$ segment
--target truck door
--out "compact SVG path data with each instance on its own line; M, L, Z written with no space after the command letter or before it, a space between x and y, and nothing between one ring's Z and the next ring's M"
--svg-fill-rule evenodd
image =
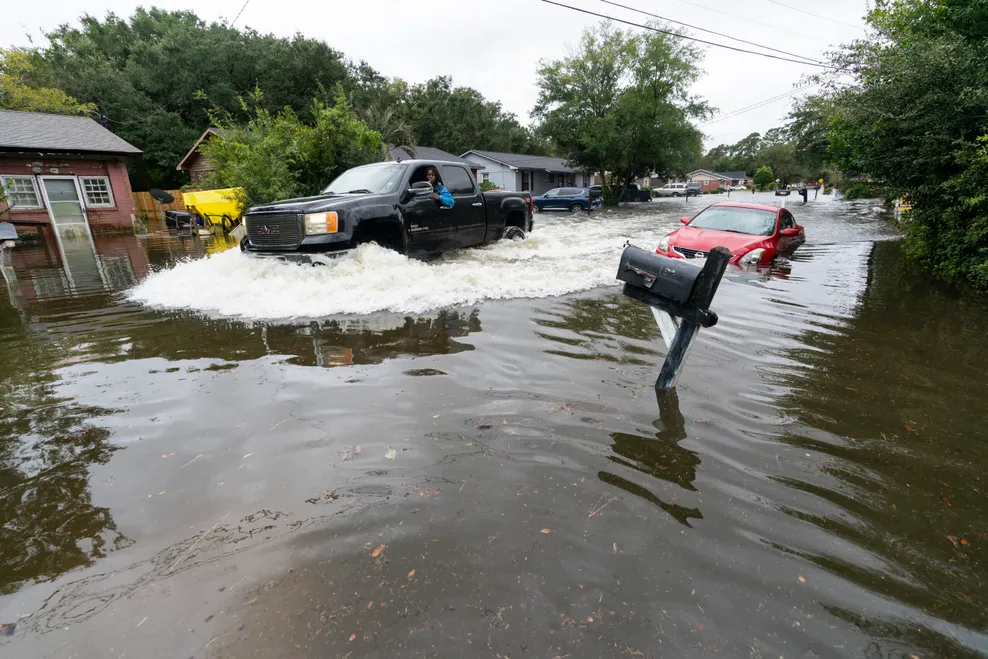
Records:
M415 251L422 250L430 251L446 249L455 242L455 227L450 216L450 209L442 210L438 201L429 198L428 194L421 194L413 197L402 206L407 228L410 249ZM419 181L425 181L427 168L434 167L438 173L440 168L430 165L423 165L416 168L408 182L408 186ZM439 178L444 178L441 173Z
M456 230L456 247L466 247L483 243L486 239L487 217L482 196L472 176L464 165L443 165L443 178L446 186L454 197L454 207L445 213L449 215Z

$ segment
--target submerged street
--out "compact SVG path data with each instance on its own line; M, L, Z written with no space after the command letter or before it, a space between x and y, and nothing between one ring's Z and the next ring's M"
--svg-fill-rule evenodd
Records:
M657 400L652 388L666 350L648 308L623 296L614 276L625 241L651 249L664 234L720 196L663 200L586 214L538 214L529 239L454 253L427 264L367 245L329 268L308 268L249 260L224 239L105 235L71 249L48 243L17 247L0 298L0 655L13 657L670 657L759 657L970 658L988 655L988 481L987 399L988 309L983 300L934 282L905 262L900 238L878 202L788 198L786 204L806 230L807 243L770 272L728 271L712 305L721 322L699 335L675 394ZM778 204L771 193L731 198Z

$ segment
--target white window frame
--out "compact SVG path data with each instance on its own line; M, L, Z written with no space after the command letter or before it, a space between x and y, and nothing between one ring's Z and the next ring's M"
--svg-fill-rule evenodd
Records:
M108 176L79 176L79 188L81 189L86 208L94 208L98 209L115 208L115 201L110 180ZM90 203L89 197L86 188L86 179L99 179L105 182L110 201L108 204L101 204Z
M11 210L38 210L45 209L42 202L43 197L36 178L34 175L16 174L2 174L0 177L0 187L3 187L7 200L9 206ZM29 179L33 187L37 204L33 206L16 205L12 204L6 186L2 184L6 178L21 179Z
M482 178L482 182L489 182L490 178L490 174L486 172L485 172L481 174Z

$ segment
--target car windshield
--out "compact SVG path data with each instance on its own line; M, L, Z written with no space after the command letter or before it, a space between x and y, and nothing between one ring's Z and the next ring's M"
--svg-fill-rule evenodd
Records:
M772 210L738 207L711 207L703 211L690 222L688 226L700 229L709 229L730 232L763 236L770 236L774 234L777 212Z
M353 168L346 171L338 177L323 190L321 194L341 194L354 193L379 194L393 192L398 185L406 165L396 164L377 164Z

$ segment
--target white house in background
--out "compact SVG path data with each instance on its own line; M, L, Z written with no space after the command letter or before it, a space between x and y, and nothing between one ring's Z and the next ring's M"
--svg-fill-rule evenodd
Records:
M535 196L557 187L583 187L585 183L584 173L569 166L561 159L550 157L476 150L470 150L461 155L464 160L484 168L480 171L480 181L490 181L505 191L529 191Z

